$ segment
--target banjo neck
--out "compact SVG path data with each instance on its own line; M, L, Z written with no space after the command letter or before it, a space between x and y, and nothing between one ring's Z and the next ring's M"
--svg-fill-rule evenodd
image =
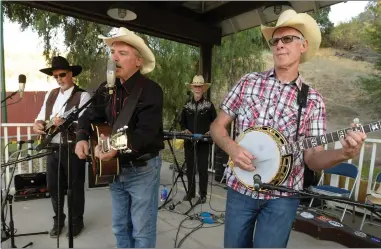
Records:
M377 121L364 125L358 125L354 127L347 128L323 135L312 137L306 138L300 141L287 144L280 147L281 154L282 156L291 154L309 149L315 147L322 145L328 144L334 142L340 141L340 138L344 138L346 134L350 131L357 131L365 133L368 133L376 131L381 130L381 121Z

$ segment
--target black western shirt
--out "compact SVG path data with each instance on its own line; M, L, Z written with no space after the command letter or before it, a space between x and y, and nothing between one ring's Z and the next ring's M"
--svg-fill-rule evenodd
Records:
M148 153L156 153L164 148L163 133L163 92L161 87L155 82L145 77L138 71L126 81L122 83L117 77L114 89L114 93L110 95L106 86L106 82L102 83L96 92L96 96L90 107L85 111L78 121L77 141L87 140L92 133L91 123L106 123L111 126L113 126L126 103L130 93L136 84L143 84L142 91L130 120L130 122L125 124L129 127L127 131L128 137L128 146L133 152L124 154L117 152L121 165L134 160Z
M199 101L195 101L193 97L190 101L187 101L183 107L181 115L180 124L182 130L187 129L194 134L204 134L210 130L210 126L216 117L216 111L213 103L209 101L202 97Z

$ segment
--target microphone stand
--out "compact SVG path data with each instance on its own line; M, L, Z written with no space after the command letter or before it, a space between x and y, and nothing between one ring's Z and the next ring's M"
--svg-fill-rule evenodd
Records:
M57 127L54 132L46 136L44 140L36 147L36 151L40 151L45 148L58 133L64 134L64 131L69 129L72 123L78 119L79 113L80 113L91 104L97 95L98 88L90 99L79 108L75 109L65 120L62 124ZM71 179L70 168L68 168L68 187L67 191L68 199L68 224L69 228L68 230L69 248L73 248L73 244L72 225L73 225L72 220L72 199L71 188L72 188L71 184L72 184Z
M346 197L339 197L327 196L319 194L317 194L305 191L298 191L287 187L281 186L277 186L270 184L264 184L260 183L259 185L261 190L267 189L270 190L275 190L281 192L287 192L293 194L297 194L301 196L291 197L282 197L285 198L313 198L325 200L333 201L346 204L358 206L367 209L371 212L373 213L380 218L381 218L381 208L374 205L364 204L352 201L352 200ZM255 185L256 186L258 186L257 179ZM255 189L258 191L258 188ZM261 192L260 189L259 192Z
M182 178L181 179L186 195L188 195L188 190L185 183L183 176L183 168L186 162L184 160L184 162L181 167L179 165L177 160L172 146L168 139L167 141L170 148L170 150L173 156L174 162L178 172L178 174L176 178L172 183L172 187L168 194L167 198L166 199L162 205L158 208L158 210L162 209L168 202L172 200L172 204L169 207L170 210L174 210L176 205L180 204L182 202L180 201L176 204L173 203L173 198L168 198L170 197L173 190L175 184L178 180L178 178ZM182 112L181 110L175 117L173 121L172 125L169 131L170 132L174 129ZM193 205L191 199L189 199L190 206L193 207ZM186 215L190 212L188 211L184 214ZM173 181L173 176L172 179Z
M6 167L10 165L16 164L22 162L27 161L38 158L43 157L49 155L53 153L52 151L47 151L49 152L39 153L38 154L31 156L29 155L23 158L9 162L1 164L1 167Z
M8 96L4 99L1 101L1 104L7 100L7 99L11 99L13 96L19 92L19 90L16 91L12 93L12 94Z
M48 231L43 232L31 233L21 234L15 235L14 232L13 207L12 203L13 197L13 195L9 194L10 190L10 185L12 181L15 172L16 166L17 163L32 159L41 157L52 153L54 152L49 152L45 153L41 153L41 155L30 156L28 155L27 157L17 160L3 164L2 165L1 167L5 167L14 164L14 166L11 175L10 180L6 189L5 200L6 201L2 203L1 212L2 219L3 225L3 230L5 226L5 222L4 209L8 201L9 203L10 218L9 225L11 244L10 248L17 248L15 244L15 237L33 235L48 234ZM31 242L26 245L23 248L33 245L33 242ZM20 152L21 150L21 144L19 144L19 150ZM6 231L2 231L7 235L8 235ZM19 151L18 157L19 157L20 153ZM4 240L6 240L9 238L5 238ZM3 237L2 240L3 241Z
M68 169L67 175L68 187L67 191L68 207L68 230L69 248L73 248L73 228L72 209L72 199L73 201L72 194L72 175L70 161L70 154L71 156L70 146L67 146L67 150L68 155L67 159ZM66 140L68 143L69 145L69 135L67 132Z

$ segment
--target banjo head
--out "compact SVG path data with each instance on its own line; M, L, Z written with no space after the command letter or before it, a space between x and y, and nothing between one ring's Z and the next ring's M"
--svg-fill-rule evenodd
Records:
M265 127L256 127L245 130L239 137L237 141L239 145L248 150L256 158L252 161L252 165L256 167L255 171L250 172L233 165L233 162L229 159L229 165L238 180L249 189L254 189L253 184L253 176L257 174L260 175L262 183L266 183L270 184L279 185L285 181L289 174L292 160L290 156L281 156L279 147L287 143L285 137L273 128L264 126Z

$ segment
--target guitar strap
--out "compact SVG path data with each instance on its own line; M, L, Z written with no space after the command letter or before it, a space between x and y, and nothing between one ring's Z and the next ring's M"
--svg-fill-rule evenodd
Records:
M132 115L137 103L142 91L143 83L144 82L137 82L134 87L127 99L126 103L120 114L116 120L113 126L112 134L115 134L118 129L123 127L124 125L128 124L132 116Z

